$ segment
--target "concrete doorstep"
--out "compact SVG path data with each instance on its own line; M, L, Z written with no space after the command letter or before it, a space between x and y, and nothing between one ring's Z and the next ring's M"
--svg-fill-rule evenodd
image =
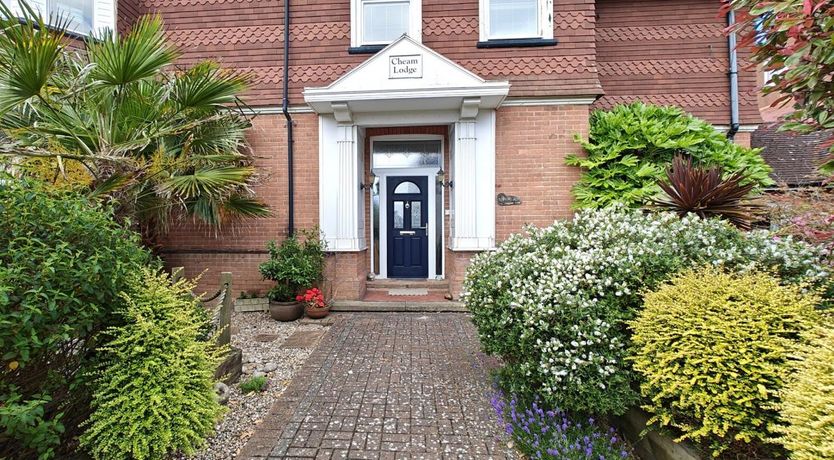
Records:
M398 300L394 301L343 301L334 301L330 311L339 312L469 312L463 303L454 301L426 301L412 300L402 301Z

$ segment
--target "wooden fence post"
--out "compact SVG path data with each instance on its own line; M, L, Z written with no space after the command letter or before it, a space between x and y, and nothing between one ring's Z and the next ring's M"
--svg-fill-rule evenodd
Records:
M220 279L221 289L223 290L222 299L222 303L220 306L218 329L222 331L218 339L220 345L229 345L231 341L231 317L233 300L232 281L232 272L221 272Z

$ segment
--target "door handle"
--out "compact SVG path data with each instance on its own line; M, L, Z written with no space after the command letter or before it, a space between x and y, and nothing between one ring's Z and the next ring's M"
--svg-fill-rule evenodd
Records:
M416 234L416 232L412 230L413 231L400 231L400 235L412 235L412 236Z

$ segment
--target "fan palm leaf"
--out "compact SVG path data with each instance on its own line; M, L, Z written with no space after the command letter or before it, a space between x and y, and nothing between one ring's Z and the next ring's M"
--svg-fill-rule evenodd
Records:
M3 32L0 36L0 95L0 113L7 111L17 104L37 96L42 96L42 92L47 84L61 55L65 23L60 19L56 19L57 27L49 31L44 20L27 4L21 3L25 18L30 24L22 24L7 5L0 3L0 26Z
M25 7L26 20L20 22L6 6L0 4L0 105L5 109L0 111L0 155L23 155L44 156L47 151L83 162L95 178L90 187L90 196L116 199L122 215L140 220L151 235L167 230L171 218L189 215L212 226L236 217L260 217L268 214L267 207L251 195L256 178L251 157L246 149L245 131L252 125L249 118L231 108L246 85L246 77L223 70L216 63L204 62L182 71L172 71L177 52L165 39L162 22L158 16L143 17L124 37L107 31L95 40L88 40L86 52L77 52L64 47L62 28L55 29L30 8Z
M216 197L229 195L239 187L245 185L247 180L254 172L254 168L246 166L239 167L231 166L198 169L190 174L174 174L162 180L156 187L162 195L174 196L184 199L193 199L202 196Z
M122 39L118 39L111 30L107 30L99 40L88 40L87 49L91 62L96 63L90 75L95 81L104 85L116 87L122 87L130 83L156 76L167 66L171 65L177 57L176 50L166 42L161 18L155 15L142 17L132 28L130 33Z
M209 109L220 108L235 101L237 95L241 93L246 87L246 77L222 69L215 63L209 61L198 64L179 75L171 86L171 100L177 110L196 109Z

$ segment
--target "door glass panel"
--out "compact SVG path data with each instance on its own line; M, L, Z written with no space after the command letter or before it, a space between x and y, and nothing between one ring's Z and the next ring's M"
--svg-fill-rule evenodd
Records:
M411 201L411 228L422 228L422 222L421 201Z
M393 209L394 209L394 214L393 218L394 228L399 229L404 228L404 201L395 201Z
M414 182L406 181L401 183L395 188L394 193L397 194L420 194L420 188Z
M373 146L373 168L381 168L440 167L441 163L441 140L425 140L423 141L374 141Z

